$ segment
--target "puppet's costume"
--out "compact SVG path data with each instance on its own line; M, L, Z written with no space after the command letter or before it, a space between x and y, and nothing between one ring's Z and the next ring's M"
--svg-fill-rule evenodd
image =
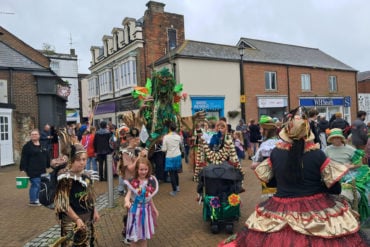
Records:
M139 240L143 240L150 239L154 233L154 229L156 224L156 218L153 211L154 211L152 204L152 197L156 195L158 191L158 181L154 176L150 176L147 180L141 183L139 179L125 180L125 183L131 192L132 205L128 212L128 216L126 230L126 238L131 241L136 242Z
M209 164L222 164L225 160L231 165L235 167L240 170L244 177L244 172L242 171L232 138L228 133L222 140L222 144L218 144L217 150L211 149L204 139L200 139L199 142L196 159L196 166L193 180L198 182L198 175L203 168Z

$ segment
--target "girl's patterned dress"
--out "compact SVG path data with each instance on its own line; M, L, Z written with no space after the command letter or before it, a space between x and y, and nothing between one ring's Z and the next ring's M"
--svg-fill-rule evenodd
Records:
M154 214L154 209L152 205L152 198L158 191L158 181L154 176L150 176L148 179L140 183L139 179L135 178L129 181L125 179L125 183L132 194L131 198L133 202L131 208L129 209L126 230L126 239L136 242L139 240L143 240L150 239L154 233L154 228L156 224L156 218Z

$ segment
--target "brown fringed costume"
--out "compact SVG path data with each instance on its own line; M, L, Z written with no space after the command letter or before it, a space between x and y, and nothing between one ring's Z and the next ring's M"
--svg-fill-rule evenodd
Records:
M58 176L58 184L54 202L55 204L55 209L61 221L61 240L62 246L93 246L94 240L94 231L93 218L95 203L95 194L93 188L93 181L90 177L90 173L86 172L79 174L75 174L65 168ZM67 214L70 206L78 216L83 220L86 225L86 229L76 230L76 223Z

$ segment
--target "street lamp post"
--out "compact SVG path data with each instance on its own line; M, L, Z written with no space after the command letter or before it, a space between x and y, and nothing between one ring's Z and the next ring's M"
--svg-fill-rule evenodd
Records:
M245 48L244 43L240 43L238 49L240 57L240 95L241 117L244 121L244 122L246 121L245 116L245 106L246 98L244 90L244 74L243 63L243 59Z

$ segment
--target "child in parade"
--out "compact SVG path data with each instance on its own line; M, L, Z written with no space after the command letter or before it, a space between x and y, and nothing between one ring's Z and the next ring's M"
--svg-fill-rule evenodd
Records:
M152 169L150 162L147 158L140 157L135 164L135 175L133 179L124 181L128 188L128 191L125 197L125 207L129 210L126 229L126 238L131 241L131 246L147 247L147 240L151 238L154 233L154 228L156 224L156 221L159 215L158 211L152 199L158 193L158 182L156 178L151 175Z
M91 126L89 130L85 132L83 136L82 137L81 143L87 151L87 154L88 158L86 166L86 170L89 170L98 171L97 166L96 156L95 152L94 145L93 146L95 136L96 128L93 126Z
M100 217L95 205L96 200L93 185L93 180L97 180L98 176L92 172L85 171L87 159L86 151L82 145L78 143L71 146L70 157L70 162L66 169L61 170L58 175L58 183L54 201L56 213L59 215L61 226L61 238L57 241L64 246L94 246L94 223L98 221Z
M121 145L120 150L120 159L118 163L118 168L117 166L119 177L119 182L118 187L119 195L126 196L127 191L127 187L124 182L126 180L130 180L134 178L135 174L135 168L136 162L140 155L145 156L143 151L138 147L140 142L138 135L138 131L135 127L130 130L127 128L127 134L125 138L126 139L125 145ZM123 217L123 227L122 231L123 241L126 244L130 242L126 237L127 213L126 211Z
M245 158L245 151L243 141L243 136L241 131L235 131L233 135L234 143L236 152L239 159L239 162Z

